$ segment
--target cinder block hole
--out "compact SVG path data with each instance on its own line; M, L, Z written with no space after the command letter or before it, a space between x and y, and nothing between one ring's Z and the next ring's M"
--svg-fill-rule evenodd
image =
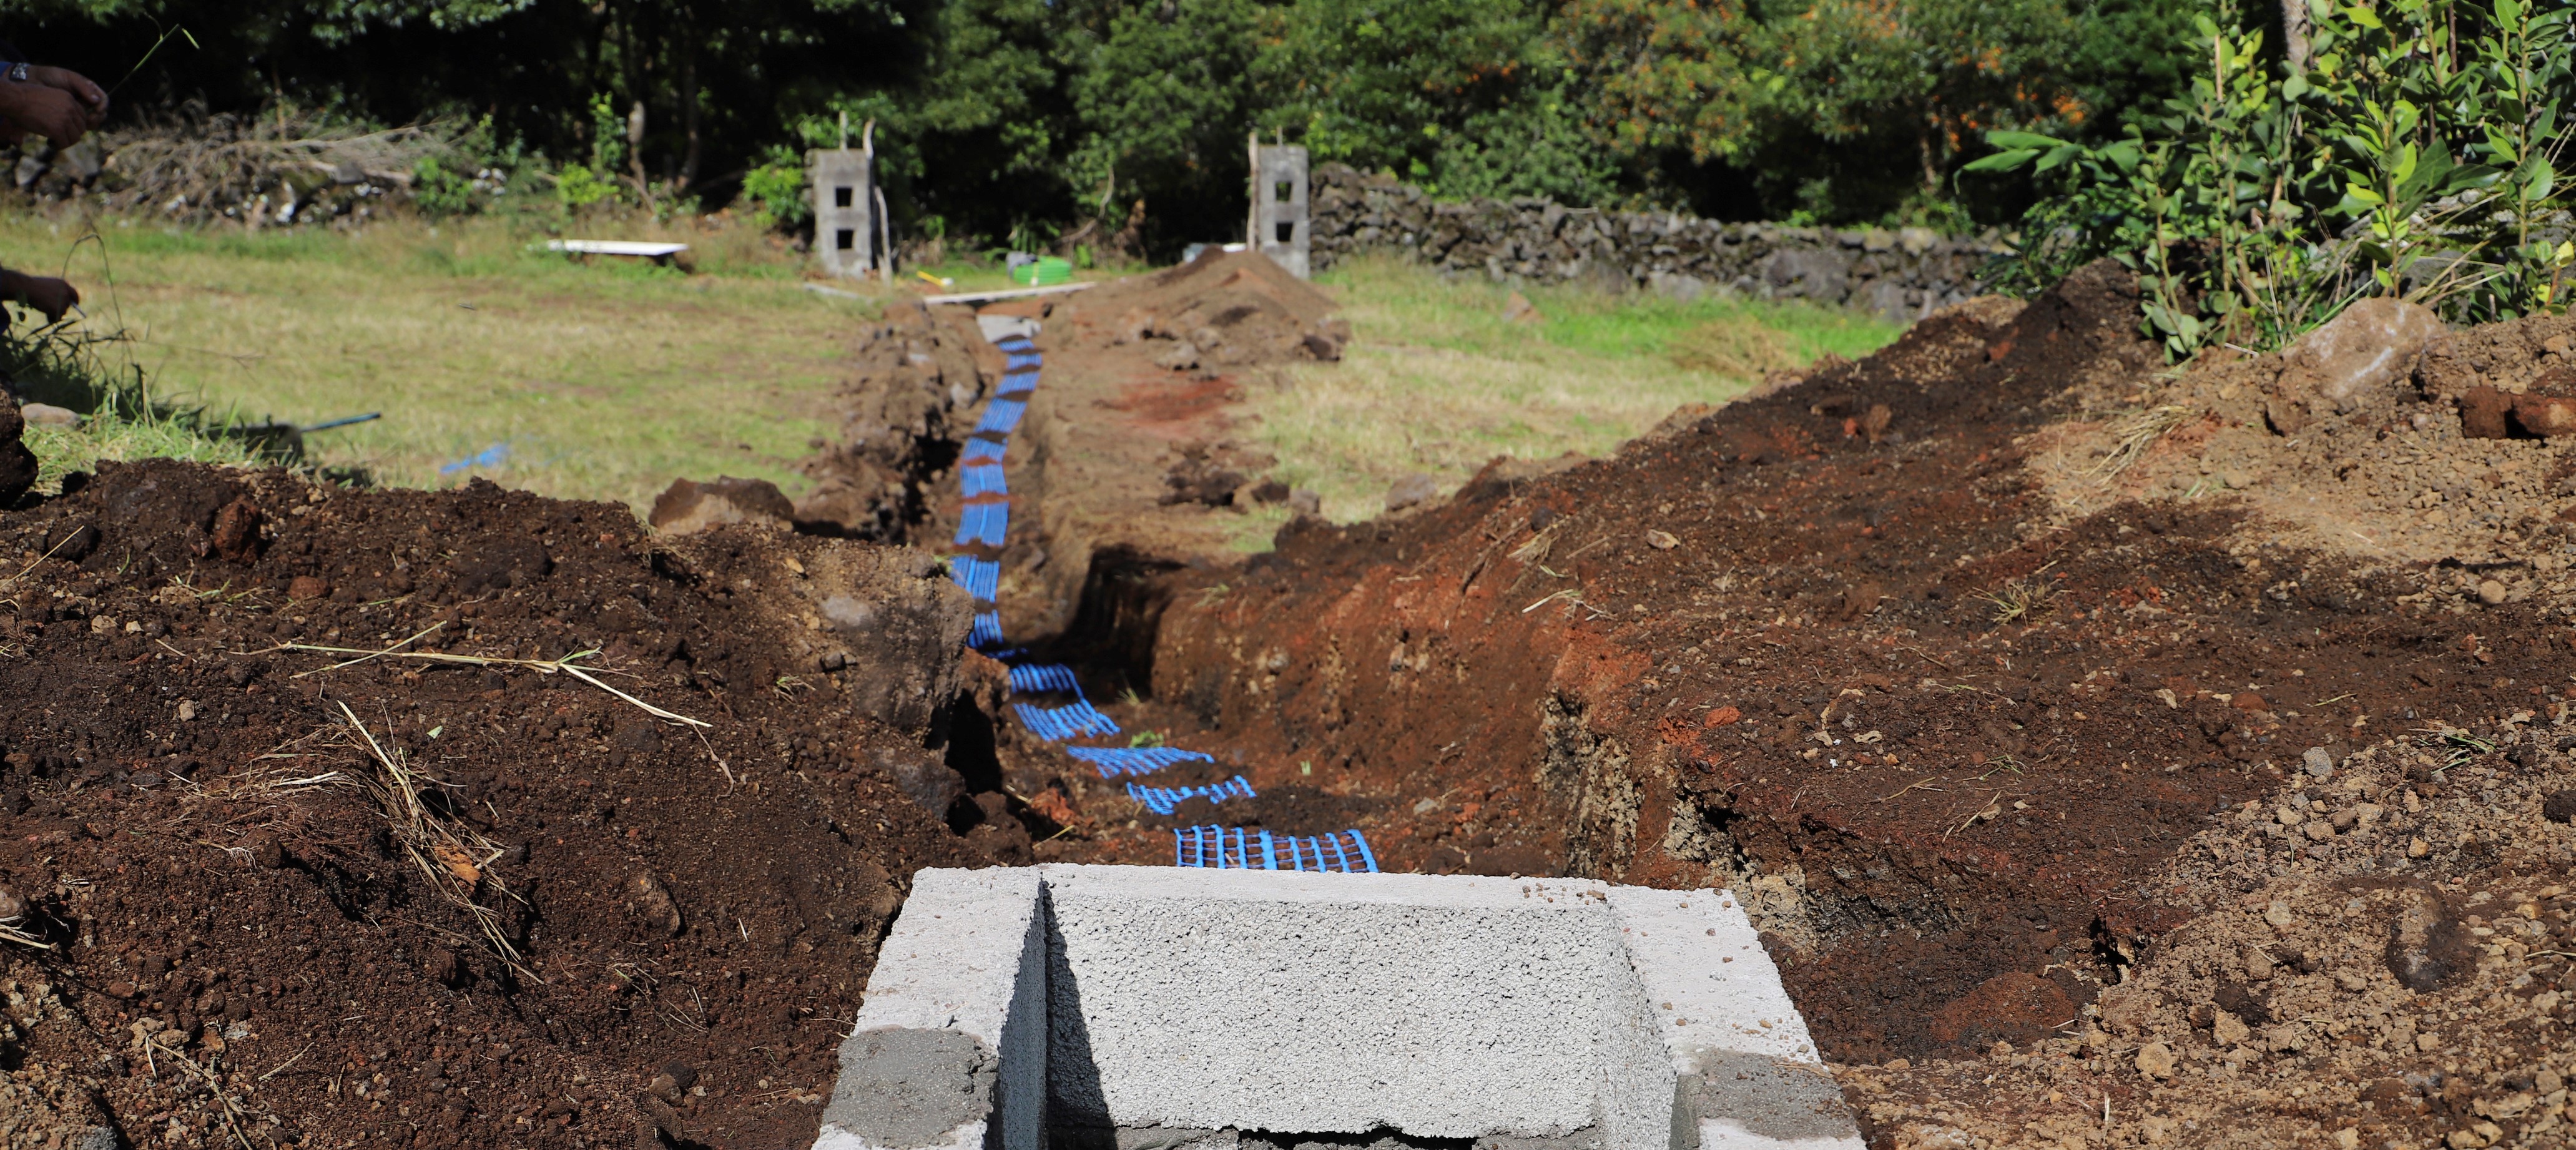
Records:
M1281 203L1287 203L1293 200L1293 185L1291 181L1283 181L1274 182L1274 201Z
M848 208L854 205L854 189L849 186L837 186L833 189L834 201L834 206L838 208Z
M1283 244L1293 243L1295 226L1294 222L1281 222L1276 225L1276 242Z
M835 246L837 250L847 251L855 249L855 229L836 229L835 236Z
M1726 892L1653 890L1573 880L1298 873L1056 865L1018 870L922 871L872 973L815 1148L829 1150L1863 1150L1852 1121L1745 915Z

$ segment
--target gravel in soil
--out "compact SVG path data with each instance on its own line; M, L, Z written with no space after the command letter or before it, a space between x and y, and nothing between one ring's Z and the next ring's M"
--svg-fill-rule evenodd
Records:
M354 492L312 487L290 477L152 462L106 468L77 493L0 515L0 745L1 983L8 1015L0 1040L0 1144L87 1146L104 1131L132 1146L784 1146L809 1140L878 940L916 868L1027 860L1030 844L964 714L998 687L958 658L968 605L925 556L869 545L731 528L676 540L649 537L622 506L554 502L478 484L457 492ZM538 666L328 653L288 645L547 661L581 652L591 680Z

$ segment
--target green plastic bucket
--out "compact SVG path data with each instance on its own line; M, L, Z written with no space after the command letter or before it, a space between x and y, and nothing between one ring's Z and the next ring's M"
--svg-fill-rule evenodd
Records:
M1045 286L1071 282L1073 267L1069 260L1057 257L1042 257L1034 262L1011 269L1010 275L1013 282L1026 286Z

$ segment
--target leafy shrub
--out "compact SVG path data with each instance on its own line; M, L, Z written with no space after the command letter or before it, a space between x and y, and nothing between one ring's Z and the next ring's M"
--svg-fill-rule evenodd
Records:
M557 198L565 209L576 209L616 198L618 186L609 179L604 179L587 165L576 163L563 165L557 175Z
M2452 0L2383 0L2377 9L2317 1L2311 56L2301 65L2265 62L2261 32L2232 32L2234 12L2226 5L2196 21L2195 50L2208 65L2167 113L2098 148L2029 132L1990 132L1998 153L1967 166L1980 171L2031 169L2055 188L2026 219L2027 248L1999 271L2001 285L2031 290L2084 260L2110 255L2140 272L2149 327L2177 358L2221 342L2267 348L2280 345L2368 294L2396 295L2434 306L2458 322L2565 310L2569 265L2576 262L2564 192L2569 131L2556 110L2576 97L2570 10L2507 0L2484 6Z
M437 157L422 157L414 164L412 198L415 205L423 214L436 217L461 215L474 210L473 181L464 175L448 171Z
M811 205L808 195L809 179L804 166L788 148L774 147L767 162L749 171L743 178L742 197L778 226L791 228L803 225L811 218Z

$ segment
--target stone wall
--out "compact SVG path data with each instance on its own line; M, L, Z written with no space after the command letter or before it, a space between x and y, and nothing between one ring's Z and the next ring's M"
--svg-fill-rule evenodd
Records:
M1614 288L1643 288L1686 299L1714 293L1849 306L1903 323L1981 292L1977 274L2003 247L1996 241L1944 238L1927 229L1843 231L1760 223L1725 223L1677 214L1571 209L1540 198L1437 202L1415 187L1332 163L1316 170L1311 191L1312 259L1319 270L1346 256L1369 250L1403 251L1446 272L1482 272L1498 281L1591 282Z

